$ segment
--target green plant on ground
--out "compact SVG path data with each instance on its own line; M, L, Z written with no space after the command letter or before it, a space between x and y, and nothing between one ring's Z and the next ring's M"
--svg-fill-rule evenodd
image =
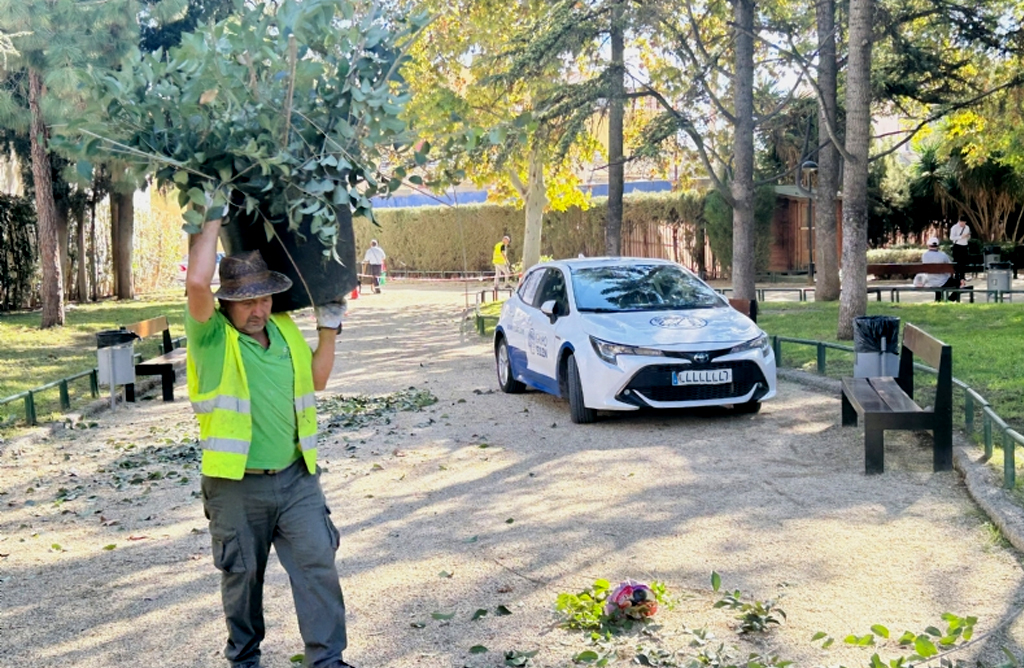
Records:
M972 638L977 617L972 616L962 617L948 612L941 615L946 627L944 631L935 626L929 626L920 632L906 631L893 642L901 649L912 649L911 653L898 656L884 661L877 652L872 655L869 664L870 668L903 668L926 662L931 663L937 661L945 668L952 668L962 662L949 659L952 654L963 649ZM862 647L876 647L878 637L882 639L884 647L893 645L888 628L879 624L871 626L871 632L860 636L853 634L847 635L843 640L844 644ZM822 641L822 647L826 649L832 646L836 639L824 632L817 632L811 638L812 642Z
M780 625L782 621L778 618L786 619L786 613L775 604L774 600L746 602L742 600L742 594L739 589L727 594L713 605L714 608L727 608L740 611L735 617L741 622L739 633L765 633L769 631L772 624ZM713 591L718 592L721 584L721 578L717 572L713 572L711 579Z
M575 629L595 629L588 638L593 648L580 652L573 657L573 664L604 666L631 655L631 663L644 666L700 668L788 668L793 663L773 654L757 652L742 654L740 649L717 640L707 628L681 628L681 634L689 636L688 649L667 647L660 637L661 627L646 626L640 632L641 641L630 645L623 645L625 639L609 633L601 624L602 601L610 595L611 587L607 581L597 580L594 585L577 594L560 594L557 607L568 615L561 627ZM938 665L942 668L965 668L962 660L952 658L953 654L981 641L995 631L974 639L974 629L979 619L973 616L962 617L948 612L941 615L944 629L931 625L919 632L907 631L892 640L888 628L880 624L871 625L870 632L863 635L849 634L841 642L854 647L895 648L904 653L884 661L876 650L865 668L906 668L925 663ZM713 603L712 607L742 610L740 617L749 628L740 632L763 631L780 621L768 619L776 613L786 616L772 604L745 604L738 590ZM817 632L810 640L825 649L834 645L836 639L824 632ZM1009 661L998 666L988 667L979 662L976 668L1021 668L1020 663L1004 648ZM721 575L711 572L712 591L717 593L721 586Z
M591 639L596 641L620 632L632 629L634 625L645 623L649 618L639 619L614 613L608 614L605 610L614 589L608 580L598 579L589 587L577 593L560 593L556 599L555 607L564 616L560 624L564 628L592 631ZM648 585L658 604L671 608L672 602L663 583L654 582Z

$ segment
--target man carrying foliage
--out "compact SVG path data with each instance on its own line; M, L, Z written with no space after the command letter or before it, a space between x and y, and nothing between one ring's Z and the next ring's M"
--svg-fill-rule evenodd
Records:
M188 391L199 421L202 452L202 497L210 531L214 564L221 573L221 595L229 634L224 654L232 667L259 668L264 635L263 598L264 573L272 545L289 577L300 630L305 646L304 665L313 668L348 668L341 657L346 645L345 606L334 561L340 538L322 493L316 461L317 429L315 391L325 389L334 363L336 338L346 306L342 302L317 308L318 344L314 353L288 314L271 314L272 295L290 289L291 279L269 269L258 251L224 257L220 265L221 286L215 295L211 290L220 220L206 221L193 246L187 272L188 302L186 319Z

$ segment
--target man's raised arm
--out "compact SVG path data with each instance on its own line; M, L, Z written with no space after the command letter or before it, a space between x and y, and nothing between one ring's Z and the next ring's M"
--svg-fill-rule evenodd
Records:
M216 249L221 221L217 219L206 222L191 248L186 276L186 282L189 314L196 322L206 322L213 316L215 308L214 296L210 286L216 269Z

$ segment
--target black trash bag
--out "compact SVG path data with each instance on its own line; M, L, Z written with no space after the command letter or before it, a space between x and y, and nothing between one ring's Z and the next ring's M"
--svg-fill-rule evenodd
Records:
M893 354L899 354L897 346L900 318L887 316L864 316L854 318L854 344L855 352L871 352L878 353L882 352L882 342L885 341L885 352Z
M117 330L105 330L97 332L96 336L97 340L97 348L111 347L124 344L139 338L137 334L122 327Z

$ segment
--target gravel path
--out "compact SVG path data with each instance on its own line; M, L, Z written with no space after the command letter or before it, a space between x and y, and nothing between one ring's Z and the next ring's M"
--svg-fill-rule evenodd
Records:
M539 650L529 666L570 666L574 655L590 647L583 635L556 628L553 604L558 592L579 591L598 578L662 580L679 602L661 613L654 633L628 636L612 645L627 666L637 647L693 651L687 629L706 627L739 662L751 651L778 655L801 666L866 665L873 650L888 658L904 654L893 645L856 649L839 642L826 652L809 639L818 630L840 639L881 623L897 635L940 625L942 612L977 616L976 637L995 631L956 657L998 662L1002 646L1020 655L1024 626L1017 617L1024 595L1020 561L969 497L958 473L932 474L928 444L912 434L887 435L886 474L863 476L863 432L839 427L838 395L826 387L780 379L779 396L755 416L689 412L605 417L595 425L571 425L566 403L536 392L512 397L497 393L489 344L472 334L460 335L461 289L389 286L383 295L365 295L352 304L330 391L345 394L387 394L413 386L437 396L437 403L419 412L396 412L388 421L342 428L323 442L324 486L343 539L338 561L349 608L350 648L345 657L360 668L447 668L503 666L505 651ZM224 631L191 441L198 433L181 382L174 405L152 400L87 419L54 435L0 443L0 666L103 668L126 666L220 667ZM288 668L301 647L285 573L274 560L267 574L264 668ZM739 637L730 611L712 608L711 571L750 600L776 599L788 618L768 636ZM491 651L470 655L477 644Z

